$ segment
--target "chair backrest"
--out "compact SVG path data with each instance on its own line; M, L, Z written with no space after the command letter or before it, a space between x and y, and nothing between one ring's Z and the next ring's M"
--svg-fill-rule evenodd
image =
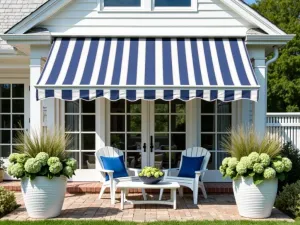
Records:
M96 159L99 163L100 169L104 169L103 163L102 162L100 158L100 156L109 157L115 157L122 156L124 152L116 148L108 146L105 147L101 148L95 152L95 155ZM105 179L105 174L101 173L100 177L101 181L104 181Z
M191 147L193 148L189 148L182 152L180 166L181 168L182 161L182 157L183 155L189 157L199 157L204 156L204 159L201 168L201 170L206 169L211 156L211 154L207 149L200 147Z

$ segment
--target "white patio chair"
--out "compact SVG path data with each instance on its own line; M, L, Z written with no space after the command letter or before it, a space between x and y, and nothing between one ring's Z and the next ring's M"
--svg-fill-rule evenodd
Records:
M121 150L111 147L103 147L95 152L96 159L98 160L100 167L101 168L97 169L100 173L100 181L102 184L98 199L102 199L101 198L104 193L106 188L110 188L111 204L115 205L115 199L116 185L118 182L127 181L131 180L135 178L138 179L137 177L139 172L140 172L140 169L131 168L127 168L128 175L130 172L134 172L134 176L115 178L113 178L113 175L114 171L112 170L105 170L101 159L100 156L109 157L118 157L123 155L123 153ZM142 190L142 192L144 200L146 200L146 195L145 190ZM106 181L106 174L108 174L110 180Z
M207 170L207 165L209 161L211 154L209 151L201 147L194 147L186 150L182 152L180 164L180 168L175 168L169 169L167 174L165 175L164 180L164 181L169 182L178 182L181 187L180 186L179 193L181 198L183 195L183 187L187 187L191 189L193 192L193 196L194 204L198 204L198 188L200 187L202 191L204 198L207 198L207 196L203 180L205 173ZM199 157L204 156L204 159L202 163L200 171L196 171L195 174L195 178L192 178L178 177L178 174L182 164L182 157L183 155L189 157ZM164 189L161 189L159 198L161 201L163 193ZM171 171L173 176L170 176Z

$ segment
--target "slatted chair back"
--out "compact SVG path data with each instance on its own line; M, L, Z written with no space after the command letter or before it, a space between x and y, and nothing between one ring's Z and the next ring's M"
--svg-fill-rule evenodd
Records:
M103 165L102 161L100 157L102 156L107 157L118 157L123 155L123 151L120 150L116 148L108 146L101 148L95 152L95 156L99 163L100 169L105 169ZM105 173L100 173L100 179L101 181L105 181Z
M201 170L202 170L206 169L210 158L211 154L207 149L200 147L191 147L193 148L189 148L182 152L180 166L181 169L182 161L182 156L193 157L199 157L204 156L204 158L203 162L201 166Z

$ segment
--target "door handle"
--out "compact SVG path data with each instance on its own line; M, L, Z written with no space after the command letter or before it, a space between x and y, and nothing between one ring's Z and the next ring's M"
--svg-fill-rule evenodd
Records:
M153 152L153 147L154 149L153 142L153 136L150 136L150 152Z
M146 149L147 147L145 142L143 145L144 152L146 152Z

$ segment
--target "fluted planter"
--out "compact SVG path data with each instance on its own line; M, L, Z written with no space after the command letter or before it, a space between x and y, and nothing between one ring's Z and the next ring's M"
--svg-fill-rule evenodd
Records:
M67 179L65 176L55 177L51 180L46 177L40 176L31 181L29 178L23 178L21 181L21 187L25 205L28 215L32 218L44 219L56 217L60 215L64 200L66 189Z
M253 177L248 177L246 178L242 177L237 180L233 181L233 190L239 213L241 216L249 218L265 218L270 217L274 204L276 197L278 186L278 179L266 180L262 183L256 186L253 181Z

